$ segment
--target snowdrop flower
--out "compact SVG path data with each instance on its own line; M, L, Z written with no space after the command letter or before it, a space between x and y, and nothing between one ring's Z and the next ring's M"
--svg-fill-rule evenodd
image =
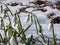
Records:
M48 26L48 30L52 31L50 30L52 30L51 25L50 23Z
M10 26L7 26L7 30L6 35L7 33L7 38L11 38L12 34L12 29L10 29Z
M9 30L7 32L7 37L10 38L11 38L12 34L12 32L13 31Z
M18 44L15 33L14 32L10 40L10 45L18 45Z
M14 37L12 36L10 40L10 44L13 45L17 45L17 43Z

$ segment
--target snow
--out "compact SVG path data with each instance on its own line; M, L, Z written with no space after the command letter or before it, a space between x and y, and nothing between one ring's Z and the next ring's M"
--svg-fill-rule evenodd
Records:
M52 33L51 30L48 29L50 28L50 19L47 18L47 14L54 12L56 15L60 15L60 11L56 9L53 9L51 7L48 6L44 7L46 9L48 10L46 12L42 12L42 11L34 11L34 12L31 11L34 10L34 8L27 8L26 11L28 11L34 13L38 17L38 19L41 25L42 25L43 32L45 36L47 36L47 37L52 37ZM27 20L28 13L21 13L21 14L19 14L21 18L22 26L25 28L26 28L26 26L28 26L30 23L28 23L26 21ZM36 38L38 35L36 33L35 25L33 24L30 28L26 33L27 38L30 37L31 35L34 35ZM29 1L31 2L35 0L6 0L6 3L10 3L10 2L22 2L23 3L23 5L29 5ZM60 24L54 24L55 35L55 33L57 38L60 39ZM20 6L20 5L14 6L14 7L13 6L8 6L9 8L13 12L13 14L16 12L16 10L18 10L21 9L22 7L26 7L26 6ZM17 29L17 26L15 27L13 25L15 24L13 22L14 17L10 16L10 14L9 15L11 19L12 25L14 28ZM4 23L5 23L5 25L8 25L9 24L9 19L8 18L4 19ZM47 0L52 2L54 3L59 0ZM3 13L2 14L0 13L0 17L3 17L4 14ZM1 34L4 35L4 32L0 30L0 32ZM5 7L5 6L4 6ZM4 8L5 9L5 8ZM4 37L4 36L3 37Z

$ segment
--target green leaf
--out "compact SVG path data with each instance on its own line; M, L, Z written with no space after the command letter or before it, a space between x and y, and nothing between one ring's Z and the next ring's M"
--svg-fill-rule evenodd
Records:
M22 41L24 43L26 43L26 37L23 30L22 31L22 35L21 33L22 37L21 35Z
M38 35L38 30L37 21L35 17L34 16L35 25L37 33Z
M30 19L30 14L28 14L27 23Z
M29 37L26 43L26 45L30 45L33 39L33 35L31 35L30 39Z
M7 5L6 6L6 10L10 12L13 17L13 14Z
M42 26L40 24L40 28L39 32L42 33Z
M31 14L31 22L33 22L33 16Z
M53 43L52 41L53 45L58 45L56 43L56 39L54 31L53 20L52 18L51 21L51 25L53 36Z
M0 43L2 43L3 39L1 33L0 36Z
M48 39L48 41L47 45L50 45L49 41L49 37Z
M31 27L32 23L23 31L25 32Z
M3 6L1 4L1 14L3 11Z

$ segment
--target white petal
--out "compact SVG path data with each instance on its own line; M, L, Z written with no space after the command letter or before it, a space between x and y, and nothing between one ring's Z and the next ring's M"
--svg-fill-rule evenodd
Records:
M13 36L12 36L10 40L10 45L17 45L17 42Z

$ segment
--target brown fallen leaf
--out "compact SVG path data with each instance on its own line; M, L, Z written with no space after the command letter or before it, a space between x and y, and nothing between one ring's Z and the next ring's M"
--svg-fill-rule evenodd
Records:
M37 5L45 4L45 1L37 0L34 2L29 2L34 4Z
M59 11L60 9L60 5L57 5L56 7Z
M60 24L60 15L59 17L55 17L53 20L54 25L56 23Z

